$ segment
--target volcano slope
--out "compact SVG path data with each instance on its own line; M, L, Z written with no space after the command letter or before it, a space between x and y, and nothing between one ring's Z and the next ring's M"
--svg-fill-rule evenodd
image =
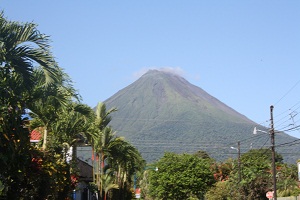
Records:
M205 151L213 158L220 161L224 160L230 157L236 158L237 154L236 150L229 148L232 146L237 146L237 142L241 141L241 153L246 152L252 148L270 148L270 139L269 134L261 133L256 135L252 135L254 127L264 130L267 130L223 103L200 88L190 83L181 76L167 72L155 70L150 70L137 80L128 86L118 92L105 101L107 108L115 107L119 110L112 114L112 120L110 124L119 136L123 136L130 142L137 147L147 162L152 162L160 158L165 152L186 153L194 153L200 150ZM276 149L284 157L284 161L290 163L296 163L298 157L297 153L300 149L299 145L286 145ZM277 144L281 144L286 143L290 144L297 139L284 133L276 133L275 139ZM295 155L290 153L295 151Z

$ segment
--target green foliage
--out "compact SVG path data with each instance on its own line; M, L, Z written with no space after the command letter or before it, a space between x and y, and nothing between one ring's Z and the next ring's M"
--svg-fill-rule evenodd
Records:
M205 195L205 199L208 200L217 200L215 199L222 200L226 200L230 199L231 196L232 198L232 193L230 192L230 188L228 182L229 181L218 181L215 185L215 186L210 188Z
M300 190L298 186L298 180L297 167L298 166L294 165L283 164L277 167L277 196L282 197L293 196L297 196L300 194Z
M265 199L265 195L267 191L273 190L272 167L272 153L270 149L252 149L246 153L241 156L241 175L242 179L240 183L238 179L239 171L237 165L237 159L228 183L230 190L231 196L235 199ZM275 153L276 171L278 196L295 195L299 195L299 190L297 186L297 168L293 165L290 166L282 163L283 159L282 155ZM213 192L209 194L213 197Z
M198 150L194 155L200 158L206 159L210 159L210 157L207 152L200 150Z
M24 186L22 185L25 180L26 183L26 172L27 168L30 163L29 148L30 148L29 141L29 133L27 129L20 126L22 120L16 115L11 113L3 119L0 125L3 131L0 132L0 180L5 188L4 191L10 199L14 199L22 194Z
M100 102L94 114L89 107L73 101L79 101L80 97L75 90L69 77L57 65L50 52L49 38L38 31L35 24L14 22L6 20L1 12L0 17L0 157L0 195L4 194L9 199L43 199L47 198L66 199L71 188L75 188L77 181L76 167L67 163L62 148L75 146L87 138L100 159L96 171L98 178L97 186L105 198L109 196L114 199L132 199L132 179L135 174L143 169L145 163L137 149L121 137L115 135L112 127L108 126L112 119L110 115L116 108L106 111L106 105ZM169 148L164 145L154 148L141 150L161 152L168 151L198 151L199 147L193 148L200 141L208 144L215 143L217 138L224 143L231 143L233 138L242 140L253 128L253 123L216 100L200 89L189 84L183 79L163 74L159 75L155 73L147 75L120 93L127 94L124 99L113 97L108 100L108 105L119 106L118 118L111 124L129 139L150 140L154 137L158 141L166 141L170 143L178 140L180 148ZM206 199L265 199L265 192L271 189L271 152L267 150L252 150L241 156L242 168L242 181L238 182L238 172L236 163L227 162L215 164L207 152L199 151L193 155L168 153L155 164L159 171L147 170L144 174L142 184L144 198L167 199L201 199L206 192ZM298 195L300 192L297 186L297 172L295 166L284 165L282 155L276 154L277 166L278 196ZM24 116L27 109L31 110L33 119L31 127L44 129L44 151L33 148L29 142L28 120ZM293 139L279 132L276 136L276 141L288 142ZM224 158L218 151L214 158ZM157 154L150 154L152 160L158 158ZM111 173L103 173L105 168L109 168ZM50 143L46 150L47 139ZM216 180L220 181L211 188ZM90 185L96 191L96 185ZM48 130L51 137L47 137Z
M100 169L95 171L95 184L100 192L100 196L107 197L111 197L114 199L132 199L133 194L131 190L132 186L132 178L134 174L142 169L144 165L144 161L142 157L135 147L133 146L122 137L116 136L112 128L108 125L111 119L110 114L116 111L115 107L107 111L104 103L99 102L95 110L96 110L94 121L86 134L85 134L95 153L98 159L93 168ZM109 177L105 172L107 168L111 173Z
M23 24L6 20L1 12L0 17L0 35L1 39L0 44L1 48L0 49L0 180L4 187L4 191L10 199L16 199L20 195L23 186L19 184L24 182L26 178L26 167L30 164L29 151L30 146L29 141L29 133L26 127L26 120L22 117L25 113L25 108L29 95L29 91L34 82L31 80L33 67L31 61L36 61L40 60L37 52L43 51L48 54L47 47L43 50L40 48L35 49L29 46L29 44L35 44L43 46L48 41L42 41L38 32L36 32L35 25L31 24Z
M45 79L45 86L56 81L57 74L56 71L56 64L51 54L49 46L49 37L45 35L40 33L36 28L37 25L32 23L22 23L11 21L6 20L1 12L0 17L0 31L1 39L0 46L1 44L0 53L0 70L1 74L5 74L7 79L6 80L13 78L24 83L24 88L29 89L34 85L32 72L34 64L42 66Z
M70 187L70 167L59 155L55 154L50 154L42 152L39 150L31 147L28 150L26 155L23 155L22 152L17 153L18 157L14 158L10 161L10 167L2 171L2 180L5 186L4 193L7 195L8 199L19 199L40 198L47 198L49 195L58 199L64 199L68 194ZM19 161L20 165L16 165ZM11 154L7 154L8 156Z
M245 199L251 199L264 200L267 191L273 191L273 184L271 168L272 164L271 154L271 150L267 149L253 149L241 155L241 182L239 182L239 177L238 160L228 160L222 163L215 163L211 166L215 170L214 177L218 180L217 184L208 191L205 196L207 200L222 199L232 199L236 200ZM275 153L276 164L277 192L277 197L292 196L299 196L299 190L297 182L297 167L294 165L290 165L282 163L283 157L279 154Z
M27 105L30 110L30 115L33 119L31 123L31 129L37 128L36 126L44 128L43 143L43 147L44 151L47 148L48 134L51 129L55 126L57 121L64 120L63 115L64 114L69 112L76 115L79 115L79 112L75 111L76 104L72 102L73 98L77 100L78 96L72 86L68 76L64 73L62 69L57 68L58 77L57 78L57 82L51 84L46 87L44 87L45 78L41 68L36 68L33 73L33 77L36 83L31 92L31 98ZM71 125L73 129L72 128L72 132L76 126L76 122L75 125ZM70 119L70 117L67 118ZM59 133L56 134L59 135Z
M59 113L54 123L51 123L50 130L51 128L50 136L51 140L48 144L54 148L61 147L67 144L69 147L78 145L79 144L85 144L86 140L83 135L85 135L89 131L90 125L92 122L89 117L93 111L90 107L81 104L75 103L70 103L67 107L61 108ZM80 107L82 108L79 110L75 108Z
M267 191L268 191L272 188L272 184L271 163L271 151L268 149L252 149L246 153L241 156L241 175L242 179L240 183L238 180L239 172L237 167L235 167L232 174L230 180L233 188L237 188L237 193L249 199L265 199L265 195ZM278 160L280 160L280 156L278 156Z
M149 187L150 195L158 199L181 199L196 198L201 199L209 188L213 185L215 181L213 175L212 171L210 169L211 160L200 158L194 155L184 154L180 155L172 153L167 153L154 165L158 167L158 171L151 170L149 173Z
M52 198L59 199L63 199L67 197L69 192L71 188L70 171L70 167L62 157L58 154L48 153L42 152L37 149L32 149L31 158L32 156L31 162L27 176L27 184L29 188L28 190L25 190L28 194L25 196L31 196L35 198L47 198L48 196L52 196ZM24 189L22 195L26 195L24 194Z
M1 12L0 17L0 78L0 181L3 188L2 193L7 196L7 199L29 199L33 197L45 198L49 195L55 196L56 199L62 199L66 197L70 183L68 176L69 168L61 159L45 152L40 152L31 147L29 138L28 121L26 117L26 110L32 107L40 99L46 88L49 88L57 83L62 76L58 75L60 71L51 55L48 37L42 34L36 29L36 25L31 23L22 23L6 20ZM39 77L35 76L36 65L39 65ZM39 88L37 93L36 91L37 85Z
M1 181L0 179L0 196L3 195L3 191L5 187Z
M211 167L214 172L214 176L215 180L220 181L225 181L229 179L230 175L233 170L234 166L233 165L233 161L230 159L227 160L223 162L218 163L218 162L213 163Z

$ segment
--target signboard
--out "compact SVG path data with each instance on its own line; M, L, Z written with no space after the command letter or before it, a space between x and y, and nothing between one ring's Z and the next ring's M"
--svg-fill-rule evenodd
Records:
M297 163L298 169L298 181L300 181L300 162Z
M272 199L273 197L274 192L272 191L270 191L266 193L266 197L269 199Z
M140 188L137 188L135 191L135 198L137 198L137 199L141 197L140 192Z

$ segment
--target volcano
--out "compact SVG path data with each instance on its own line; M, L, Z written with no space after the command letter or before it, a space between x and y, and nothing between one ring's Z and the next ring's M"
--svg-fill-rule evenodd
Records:
M213 158L221 161L230 157L235 158L238 152L230 147L237 145L240 140L240 149L242 153L254 148L268 148L270 143L268 134L252 135L254 127L267 131L267 129L260 126L232 108L226 105L216 98L212 96L199 87L192 84L182 77L176 74L168 72L156 70L150 70L134 82L107 99L105 102L107 108L117 107L118 111L112 114L112 120L110 124L117 133L117 135L122 136L138 149L147 162L152 162L159 159L165 152L186 153L194 153L198 151L205 151ZM300 148L299 145L281 147L278 152L283 154L284 161L292 163L296 163L298 156L288 154L284 156L285 152L299 152ZM276 143L288 143L297 139L284 133L276 133Z

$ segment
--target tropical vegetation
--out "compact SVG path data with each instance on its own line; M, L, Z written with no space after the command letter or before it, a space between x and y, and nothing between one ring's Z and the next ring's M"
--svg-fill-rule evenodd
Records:
M204 151L200 151L194 154L183 154L167 153L158 161L147 167L140 179L139 185L142 190L142 196L145 200L168 199L200 199L213 200L217 199L226 200L249 200L251 199L262 200L266 199L266 193L273 190L271 166L272 162L271 150L267 149L253 149L243 154L240 159L240 165L238 165L238 159L229 159L222 162L218 162L208 157ZM295 165L289 165L282 162L282 155L276 154L277 197L299 196L300 192L297 181L297 170Z
M99 103L95 112L92 108L81 103L81 98L73 86L70 78L57 64L50 50L49 37L39 32L36 24L10 21L5 18L2 12L0 18L0 138L0 194L8 199L69 199L72 190L76 190L79 176L77 166L76 146L84 144L92 145L99 162L94 169L96 179L94 183L97 187L99 195L104 199L118 195L121 199L129 199L133 198L132 186L133 174L142 169L144 162L138 151L123 138L115 136L115 132L108 125L110 118L109 114L117 109L106 110L105 104ZM30 134L31 130L38 130L42 135L42 140L36 145L30 143Z
M193 154L179 154L168 152L157 161L147 166L139 151L124 138L117 135L110 125L112 113L117 114L115 107L107 109L105 103L99 102L94 110L81 102L81 97L73 86L71 79L58 65L52 55L50 49L49 37L39 32L36 24L8 21L1 12L0 17L0 196L9 199L70 199L72 190L77 190L80 175L77 166L76 148L81 145L90 145L92 149L93 173L93 181L89 187L103 200L114 199L127 200L135 198L134 188L141 188L143 199L205 199L209 200L220 199L266 199L265 193L272 190L271 149L253 149L243 153L239 159L230 158L224 161L217 161L211 158L207 152L200 150ZM280 154L276 154L276 166L277 192L278 196L296 196L300 194L300 190L297 182L298 176L296 166L283 163L283 158ZM30 133L34 130L38 130L42 135L42 140L37 144L30 143ZM188 130L186 125L182 130Z
M266 199L266 193L269 191L273 191L273 176L271 168L272 164L271 149L251 149L251 150L242 155L240 160L241 164L239 168L238 160L233 160L232 164L232 168L228 177L228 178L220 181L206 193L206 199L210 200L217 199L255 199L260 200ZM280 154L276 154L275 158L276 170L276 192L278 197L297 196L300 194L300 190L297 183L297 172L296 165L290 165L282 163L283 158Z
M184 154L166 153L159 161L154 164L158 170L150 170L148 176L147 182L141 184L144 184L144 188L149 191L149 195L155 199L202 199L207 191L215 182L212 170L210 168L211 164L212 164L210 159L202 158L196 155Z

